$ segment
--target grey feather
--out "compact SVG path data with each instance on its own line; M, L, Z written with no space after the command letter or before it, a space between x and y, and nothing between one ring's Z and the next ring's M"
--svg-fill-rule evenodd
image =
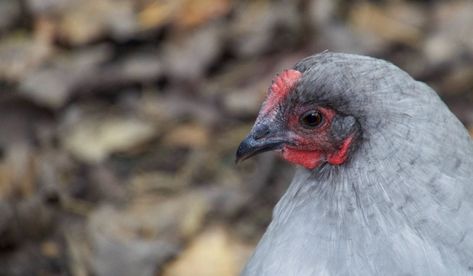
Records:
M473 275L473 144L465 128L430 87L413 79L406 73L390 63L372 58L353 55L324 52L301 61L294 67L304 74L292 96L333 106L336 110L356 118L361 128L361 140L348 162L339 166L324 165L312 171L300 168L297 172L288 190L275 208L272 221L243 272L246 276L305 275Z

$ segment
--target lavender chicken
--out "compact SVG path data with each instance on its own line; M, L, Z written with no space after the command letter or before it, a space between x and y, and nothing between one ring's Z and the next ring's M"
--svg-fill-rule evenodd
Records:
M248 276L327 275L331 276L404 275L473 275L473 143L466 129L431 88L421 82L416 81L399 68L385 61L368 57L346 54L325 52L304 59L275 78L253 128L237 149L237 160L243 160L262 152L272 150L279 151L283 159L300 166L287 191L274 209L272 221L242 273Z

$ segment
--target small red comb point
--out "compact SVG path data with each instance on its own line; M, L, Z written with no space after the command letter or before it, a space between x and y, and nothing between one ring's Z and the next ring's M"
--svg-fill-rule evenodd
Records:
M268 92L267 98L263 108L263 113L266 113L271 110L280 102L281 102L294 87L297 82L301 77L303 73L293 69L289 69L284 71L275 78Z

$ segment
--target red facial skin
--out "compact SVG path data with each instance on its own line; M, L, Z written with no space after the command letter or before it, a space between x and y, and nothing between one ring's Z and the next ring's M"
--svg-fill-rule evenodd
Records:
M352 142L353 137L349 136L343 141L342 145L338 150L331 153L325 153L321 151L317 150L309 151L311 150L299 150L285 146L282 151L283 158L289 162L300 165L308 169L313 169L319 166L324 160L333 165L340 165L344 163L348 157L348 151Z
M320 107L316 109L323 115L323 122L317 127L310 129L304 128L299 120L300 116L311 109L310 107L300 111L296 107L295 114L290 116L287 127L291 134L291 140L294 145L287 145L283 147L282 152L283 158L288 161L302 166L308 169L313 169L319 166L322 162L326 161L333 165L340 165L344 163L348 156L348 151L354 137L349 136L338 146L329 133L333 119L337 113L334 110L326 107Z
M348 159L348 152L354 136L349 136L340 143L335 141L330 134L331 125L337 111L327 107L317 107L316 110L322 114L323 120L321 124L314 128L308 128L303 126L300 121L300 116L306 112L316 108L312 106L299 107L294 108L293 113L289 116L286 127L289 134L290 143L286 144L282 149L282 157L289 162L300 165L308 169L314 169L320 165L325 161L333 165L341 165ZM277 112L277 107L293 89L303 74L298 71L290 69L285 71L276 78L270 88L267 99L261 110L262 114L269 114Z

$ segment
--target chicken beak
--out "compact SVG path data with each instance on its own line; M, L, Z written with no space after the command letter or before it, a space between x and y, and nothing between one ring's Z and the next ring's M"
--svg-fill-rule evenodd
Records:
M285 144L285 141L272 135L270 128L266 125L255 125L255 126L245 139L241 142L236 153L236 163L243 161L251 157L264 152L282 148L283 144Z

